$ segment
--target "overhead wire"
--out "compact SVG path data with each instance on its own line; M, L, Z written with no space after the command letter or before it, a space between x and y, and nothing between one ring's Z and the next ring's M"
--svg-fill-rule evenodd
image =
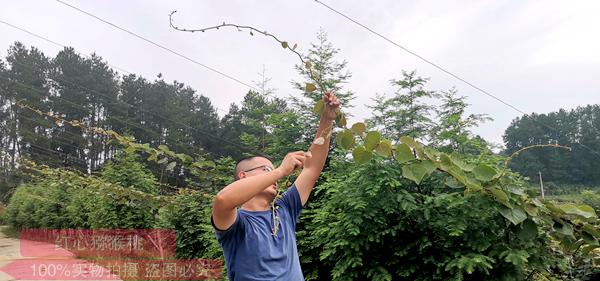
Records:
M385 36L355 19L326 4L319 0L313 0L324 7L350 21L387 42L395 46L416 57L439 70L460 81L480 92L492 98L518 112L524 115L527 115L527 113L513 105L492 94L471 82L450 71L436 63L422 56ZM600 157L600 152L594 150L588 146L578 142L573 143L579 145ZM540 125L558 133L558 130L542 122L534 121Z
M98 16L92 13L79 8L73 5L60 0L55 0L59 3L95 19L137 38L157 47L172 54L184 59L195 64L205 68L220 75L257 91L260 90L259 89L232 76L200 62L172 49L129 30L122 27Z

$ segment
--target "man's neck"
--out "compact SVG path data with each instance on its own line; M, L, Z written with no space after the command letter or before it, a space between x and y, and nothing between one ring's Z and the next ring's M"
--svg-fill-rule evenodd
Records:
M241 208L245 210L252 211L263 211L270 210L271 206L271 200L268 199L264 197L260 197L258 196L254 198L253 198L242 205Z

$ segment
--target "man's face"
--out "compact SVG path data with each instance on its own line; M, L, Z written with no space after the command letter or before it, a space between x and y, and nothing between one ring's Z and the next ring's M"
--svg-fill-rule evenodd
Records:
M243 164L242 171L240 174L240 178L250 177L266 173L274 169L273 163L269 160L265 158L261 157L256 157ZM273 195L274 197L277 193L277 181L263 191Z

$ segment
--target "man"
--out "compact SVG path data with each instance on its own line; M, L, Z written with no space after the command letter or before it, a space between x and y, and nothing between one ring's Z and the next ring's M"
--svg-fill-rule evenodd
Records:
M329 143L328 131L332 129L332 124L339 106L338 98L330 92L323 96L324 105L315 139L323 137L325 141L321 144L312 143L308 153L301 151L288 153L276 169L270 160L260 155L243 159L236 166L235 176L236 181L228 185L217 194L212 205L212 222L218 240L223 250L230 281L249 280L272 280L295 281L304 280L297 251L295 232L297 219L322 171L328 153ZM275 198L277 194L277 181L289 175L295 170L301 167L302 171L294 183L280 198Z

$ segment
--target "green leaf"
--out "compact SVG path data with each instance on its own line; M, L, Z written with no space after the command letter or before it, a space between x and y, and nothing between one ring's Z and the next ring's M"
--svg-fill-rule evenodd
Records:
M336 126L341 128L345 128L347 124L347 122L344 114L340 112L338 112L338 114L336 116Z
M369 132L368 132L366 137L365 140L365 146L366 150L371 151L376 148L379 143L380 143L381 137L380 133L377 131L371 131Z
M147 161L156 161L157 159L157 154L151 154L147 159Z
M425 155L430 159L434 161L438 161L438 159L439 151L438 151L435 149L429 147L425 147L424 150Z
M305 91L309 93L314 91L318 88L313 84L311 83L307 83L305 87Z
M169 158L165 157L157 161L158 164L163 164L167 162L169 160L167 159Z
M432 173L436 168L433 162L429 160L421 161L420 162L402 166L403 177L404 177L413 181L417 184L420 184L424 177Z
M510 221L515 225L517 225L527 219L527 216L523 210L519 207L515 207L513 208L503 208L499 211L504 217Z
M306 61L305 63L305 67L308 69L311 69L312 67L312 63L310 61Z
M458 181L453 177L450 176L446 178L445 183L448 187L457 189L460 188L464 188L465 186Z
M414 148L418 146L420 146L413 138L406 136L402 136L401 138L400 136L400 141L403 143L408 145L409 147Z
M507 207L510 208L512 207L509 201L509 198L505 192L500 189L496 187L492 187L488 189L490 190L490 191L493 195L496 201L500 202L501 203Z
M518 195L525 195L523 188L513 185L508 185L506 189L511 193Z
M524 203L523 206L524 210L526 211L529 216L533 216L534 217L538 216L538 209L535 205L528 203Z
M581 248L581 252L585 255L588 255L591 251L595 249L600 248L600 246L594 245L586 245Z
M289 47L288 44L288 42L287 41L283 41L281 44L284 49Z
M521 225L521 229L518 234L520 239L525 240L529 240L533 238L537 235L537 226L535 222L534 221L530 219L526 219Z
M359 122L352 125L351 130L355 135L360 135L366 131L366 126L364 123L360 122Z
M391 155L392 147L391 141L387 140L382 140L376 148L376 153L380 155L385 157L389 157Z
M474 166L472 164L468 164L464 162L456 152L454 152L449 155L450 160L458 167L464 171L469 172L473 171Z
M559 208L565 212L566 214L577 215L586 218L596 218L597 216L594 209L591 207L587 205L583 204L578 205L572 204L564 204L559 206Z
M593 236L589 234L586 232L582 232L581 235L584 240L587 244L595 246L599 246L598 240Z
M414 155L410 148L407 144L403 143L399 144L395 147L395 152L394 156L395 158L400 164L408 162L415 159Z
M413 149L416 153L418 157L418 158L422 160L426 158L424 152L423 147L420 143L416 142L413 138L407 136L403 136L399 138L401 142L406 144Z
M355 144L355 140L354 136L350 130L345 130L343 131L338 133L336 137L336 143L340 146L345 149L349 149L353 147Z
M559 222L555 222L554 226L553 226L554 228L557 232L566 236L570 236L573 237L573 230L570 224Z
M174 161L172 162L171 162L166 166L166 170L169 171L173 171L173 170L175 167L177 163Z
M495 169L489 166L484 164L481 164L472 169L476 179L486 182L492 180L497 173Z
M318 115L321 115L324 109L324 101L322 100L320 100L316 102L313 108L313 112Z
M205 160L205 161L194 162L193 161L192 166L200 169L207 168L215 168L216 166L216 164L212 161Z
M596 227L592 225L588 224L586 224L583 226L583 230L588 233L592 235L597 238L600 238L600 230Z
M372 152L365 150L365 148L361 146L355 147L352 153L355 160L357 164L362 164L366 163L370 161L372 157Z
M193 161L193 158L191 156L181 153L179 154L177 154L177 156L181 161L185 163L189 163Z
M162 144L158 146L158 149L164 151L170 151L169 147L163 144Z
M136 152L137 148L134 146L129 146L124 150L128 153L132 154Z

